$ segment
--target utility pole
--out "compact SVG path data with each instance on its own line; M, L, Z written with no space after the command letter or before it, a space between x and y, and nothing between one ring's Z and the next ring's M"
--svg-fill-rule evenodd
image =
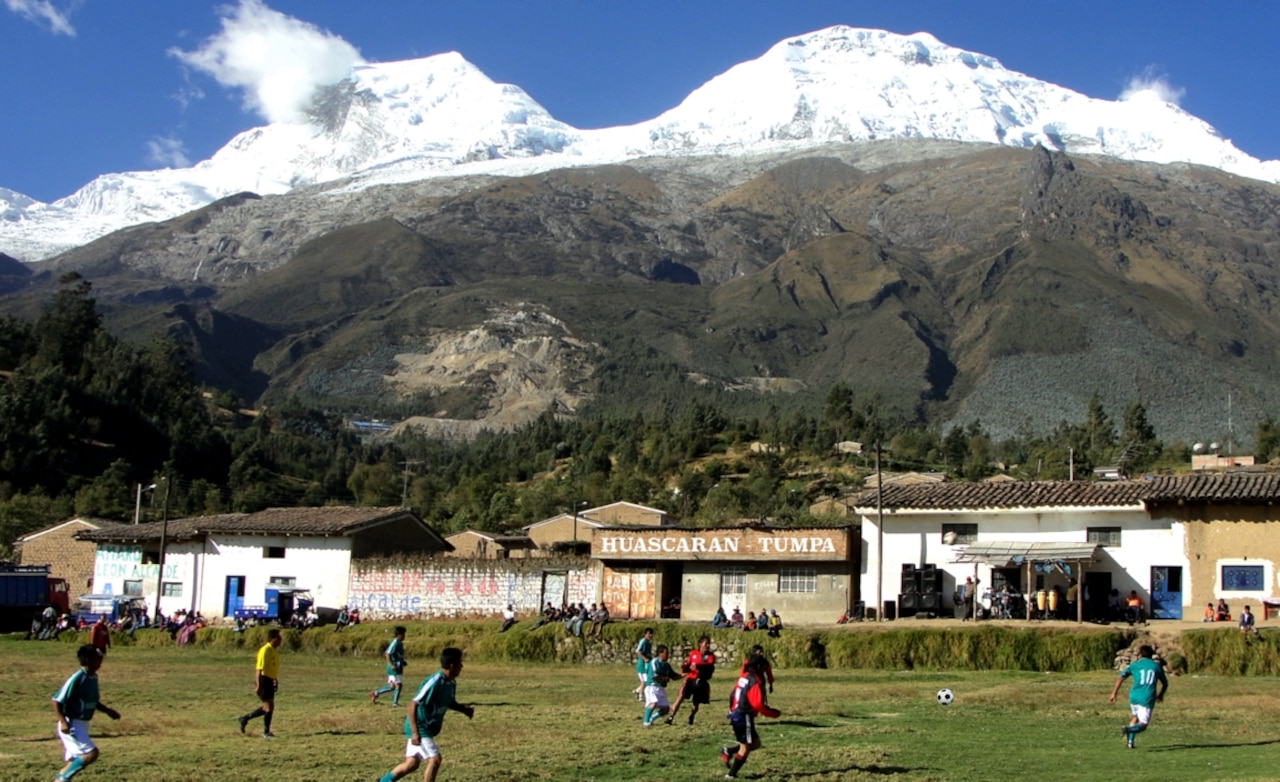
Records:
M423 464L424 462L420 460L406 460L399 463L404 467L404 471L402 493L402 507L407 505L407 491L411 472L410 467Z
M134 524L136 525L140 523L141 498L144 491L154 490L157 486L154 483L144 487L139 483L137 486L135 509Z
M878 437L875 448L875 464L877 483L877 622L884 622L883 579L884 540L883 521L883 504L882 500L883 488L880 458L880 443Z
M163 583L167 537L167 516L169 499L170 481L167 475L161 479L165 484L165 490L163 503L161 537L160 541L155 614L157 625L161 612L161 599L163 595Z

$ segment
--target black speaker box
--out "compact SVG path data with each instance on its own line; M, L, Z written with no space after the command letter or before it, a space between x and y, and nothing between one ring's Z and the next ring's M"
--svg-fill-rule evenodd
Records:
M919 609L919 596L914 593L905 593L899 595L898 604L898 614L900 617L913 616Z
M919 597L919 610L935 613L939 611L942 607L941 593L937 591L924 591Z

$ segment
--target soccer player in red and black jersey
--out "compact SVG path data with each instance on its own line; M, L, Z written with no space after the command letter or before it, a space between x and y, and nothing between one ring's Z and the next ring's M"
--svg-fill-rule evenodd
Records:
M700 637L696 648L690 651L681 667L686 676L680 692L665 722L669 725L673 723L674 718L681 704L687 699L693 703L687 724L692 725L700 705L709 703L710 692L709 681L714 674L716 659L710 648L711 641L708 635L704 635Z
M767 684L769 694L773 694L774 676L772 667L765 653L763 646L758 644L753 646L748 654L744 657L739 674L739 678L747 674L747 665L752 657L759 657L762 666L761 677Z
M755 719L759 714L776 719L781 713L768 705L763 684L763 658L752 654L745 665L746 673L738 679L729 701L730 712L729 716L735 738L739 744L736 752L730 747L723 747L719 757L727 769L726 778L736 777L751 752L762 747L755 725Z

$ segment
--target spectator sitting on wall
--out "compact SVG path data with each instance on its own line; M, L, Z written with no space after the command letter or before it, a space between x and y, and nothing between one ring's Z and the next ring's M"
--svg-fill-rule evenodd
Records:
M742 629L745 631L753 630L757 628L756 620L756 616L754 612L748 610L747 619L743 622Z
M1224 599L1219 598L1215 611L1216 615L1216 621L1225 622L1231 621L1231 614L1228 604L1226 604Z
M507 604L506 608L502 611L503 621L499 631L501 633L505 632L511 628L517 621L515 612L512 604Z
M782 620L777 614L776 609L770 609L767 621L767 634L771 637L779 637L782 626Z
M576 615L572 616L567 625L569 631L576 636L581 637L584 623L589 622L590 611L584 603L579 603Z
M739 607L736 606L730 617L731 626L738 629L742 629L744 625L744 618Z
M1243 636L1247 637L1251 632L1253 636L1258 636L1259 632L1255 624L1255 620L1249 605L1245 605L1239 617L1239 628Z
M1216 611L1212 602L1206 604L1203 615L1202 622L1212 622L1216 621Z
M343 606L338 613L335 622L335 632L340 632L349 622L349 617L347 607Z
M714 628L723 629L731 626L729 619L726 616L723 607L718 607L711 621Z
M605 604L601 602L598 609L592 617L592 622L591 627L588 632L588 635L601 636L603 626L609 622L609 612Z

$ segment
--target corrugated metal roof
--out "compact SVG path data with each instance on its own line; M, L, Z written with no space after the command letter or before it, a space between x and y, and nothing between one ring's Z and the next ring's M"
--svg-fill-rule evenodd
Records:
M957 554L955 562L976 562L996 566L1002 566L1029 561L1041 562L1054 560L1069 561L1092 560L1099 545L1092 543L1058 542L993 541L970 544Z

